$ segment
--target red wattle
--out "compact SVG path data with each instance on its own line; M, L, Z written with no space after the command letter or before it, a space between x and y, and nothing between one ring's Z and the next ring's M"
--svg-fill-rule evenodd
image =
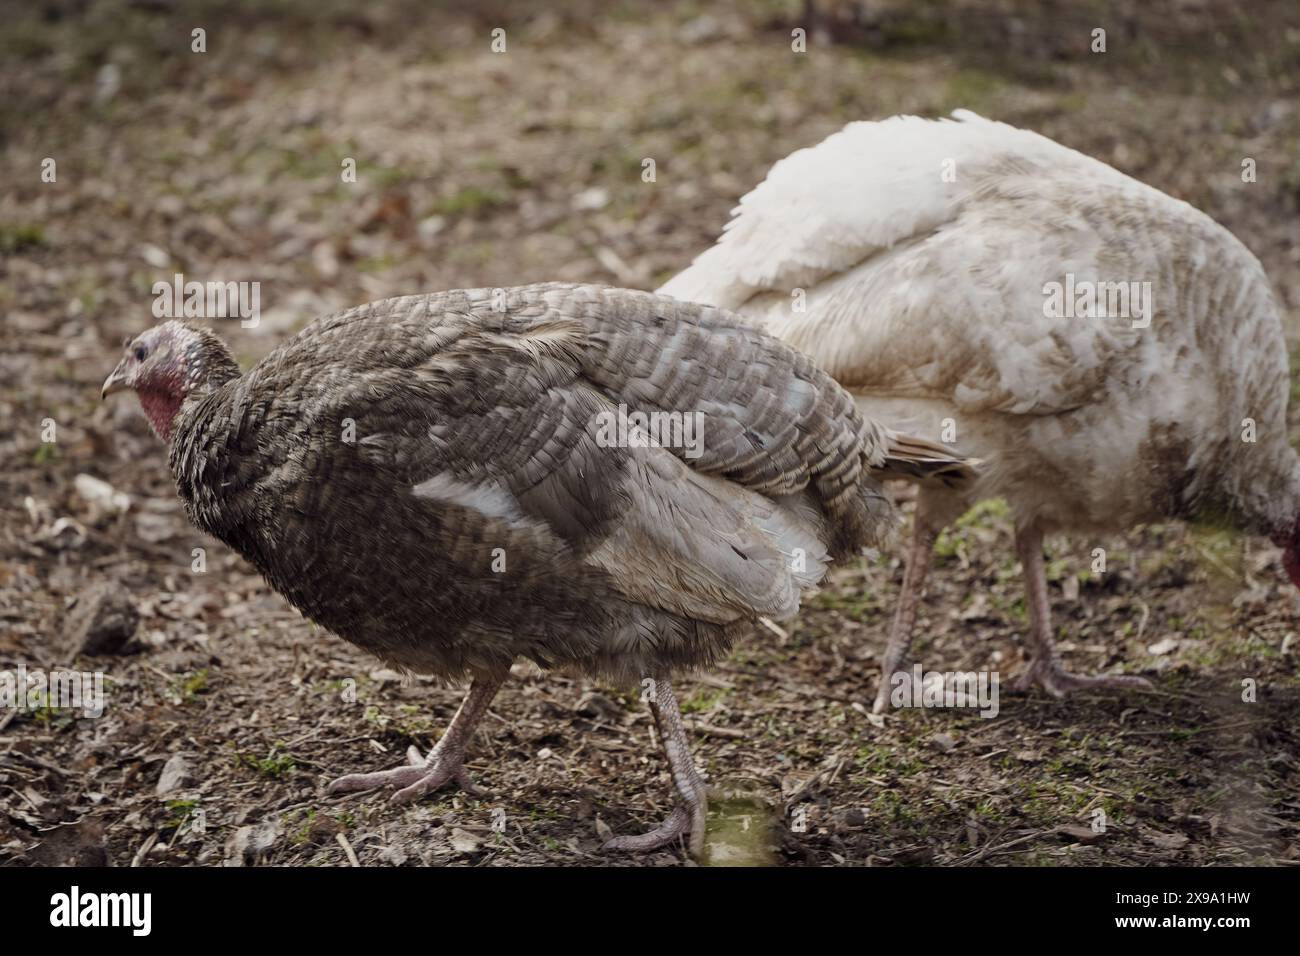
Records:
M138 394L139 402L157 436L165 442L170 442L173 421L182 401L180 396L152 390L140 390Z

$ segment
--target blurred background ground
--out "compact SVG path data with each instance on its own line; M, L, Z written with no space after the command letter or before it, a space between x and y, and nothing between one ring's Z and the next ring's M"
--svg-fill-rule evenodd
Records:
M522 669L497 699L470 761L487 797L446 792L413 808L389 808L382 794L326 798L321 785L334 774L393 764L411 742L426 748L455 710L460 692L420 680L408 686L358 651L300 618L239 559L185 525L158 445L132 401L99 402L98 389L125 336L151 325L152 283L169 277L261 281L263 322L251 331L220 323L244 362L253 361L314 315L376 298L446 288L582 279L652 289L712 242L735 202L778 159L853 120L966 108L1050 135L1199 207L1234 231L1262 260L1293 329L1300 309L1300 8L1293 3L913 2L803 3L475 3L470 11L421 2L62 2L6 3L0 45L0 306L6 339L0 371L0 668L76 666L108 675L108 711L93 721L56 709L0 713L0 860L34 862L347 864L349 847L362 863L674 864L676 852L627 859L599 852L600 832L645 828L667 808L669 786L634 694ZM1053 700L1004 694L998 719L935 709L866 718L901 565L891 554L841 570L784 637L757 631L718 670L683 687L699 760L717 791L709 826L713 862L820 864L1294 864L1300 857L1300 737L1295 598L1268 543L1170 524L1103 541L1050 540L1052 600L1070 668L1143 673L1157 680L1157 694ZM1020 669L1026 620L1005 511L993 503L971 514L941 542L916 652L927 667ZM127 596L141 617L128 655L75 654L77 622L108 596ZM124 514L102 502L82 474L131 496ZM790 30L807 24L814 36L805 55L791 53ZM1090 575L1091 550L1108 549L1109 572ZM1259 703L1241 703L1241 679L1259 681ZM191 548L208 548L207 573L191 573ZM1089 52L1095 27L1107 29L1107 52ZM357 160L357 183L339 180L346 157ZM190 52L194 28L205 28L207 53ZM57 182L41 182L43 158L56 159ZM490 52L493 29L506 30L506 53ZM1241 182L1245 157L1257 161L1257 182ZM346 679L357 680L359 703L342 701ZM642 182L643 159L656 160L656 183ZM1109 820L1104 835L1089 830L1099 807ZM41 440L45 419L56 422L57 442Z

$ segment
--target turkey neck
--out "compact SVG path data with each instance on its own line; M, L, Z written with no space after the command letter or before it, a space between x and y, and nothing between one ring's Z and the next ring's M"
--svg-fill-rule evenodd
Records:
M205 331L198 340L187 348L183 382L165 393L141 392L140 401L156 432L165 443L171 443L178 417L193 409L207 395L241 375L239 367L228 347L212 333Z
M1300 512L1300 455L1286 443L1275 443L1265 456L1236 455L1232 488L1236 493L1236 503L1241 512L1243 530L1266 536L1290 530Z

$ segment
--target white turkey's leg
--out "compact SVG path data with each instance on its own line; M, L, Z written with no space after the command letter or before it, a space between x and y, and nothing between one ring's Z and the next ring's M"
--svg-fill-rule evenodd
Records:
M496 675L474 678L468 693L447 729L425 759L421 760L417 748L408 749L408 765L384 771L347 775L332 781L327 791L332 794L370 789L382 786L398 787L392 798L395 803L409 802L436 790L453 780L463 789L472 794L478 793L463 766L465 753L475 728L506 677L507 671Z
M1034 657L1028 669L1016 682L1015 689L1023 692L1036 684L1055 697L1061 697L1073 690L1086 688L1129 689L1137 688L1151 689L1150 681L1134 676L1086 676L1069 673L1062 668L1051 635L1050 608L1047 592L1042 530L1035 526L1016 529L1016 548L1024 573Z
M666 678L656 676L649 706L679 799L673 811L659 827L642 835L617 837L606 842L605 849L643 851L658 849L686 836L691 856L698 859L703 853L706 824L707 797L705 786L694 765L679 709L671 684Z
M900 668L911 646L912 633L926 577L932 561L933 546L940 530L931 523L925 501L925 495L923 490L918 496L913 521L913 534L906 560L903 583L885 652L882 659L880 683L872 712L878 714L888 709L892 689L891 678Z

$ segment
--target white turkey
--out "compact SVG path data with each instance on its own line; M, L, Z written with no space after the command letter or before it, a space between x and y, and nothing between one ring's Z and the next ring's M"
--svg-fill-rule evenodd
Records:
M714 661L759 617L789 618L832 559L876 542L894 514L871 474L963 467L930 449L917 458L909 442L862 419L851 397L803 355L718 310L643 293L578 285L545 284L506 290L468 290L386 300L318 319L242 375L228 348L209 330L170 320L136 337L102 391L135 390L156 434L169 445L169 467L190 520L247 558L281 594L310 618L402 669L473 681L467 698L427 758L396 769L345 776L331 784L334 792L392 786L403 802L453 782L470 787L462 762L473 731L517 658L644 685L677 793L677 805L663 825L645 835L615 838L615 849L652 849L686 837L692 854L702 850L706 801L671 686L671 674ZM693 442L680 442L684 416L699 416Z
M1034 657L1021 680L1058 696L1074 688L1148 686L1139 676L1078 676L1064 670L1053 647L1043 553L1045 532L1105 533L1159 520L1213 518L1280 544L1288 574L1300 586L1297 534L1300 471L1287 437L1288 361L1278 308L1260 264L1240 241L1197 209L1042 136L958 110L953 121L902 117L854 124L784 159L740 202L720 239L659 291L732 310L806 353L855 395L866 413L925 435L952 437L963 451L985 462L977 484L921 487L903 586L886 649L875 710L882 710L908 648L935 538L954 517L982 498L1004 497L1014 512L1016 550L1023 567Z

